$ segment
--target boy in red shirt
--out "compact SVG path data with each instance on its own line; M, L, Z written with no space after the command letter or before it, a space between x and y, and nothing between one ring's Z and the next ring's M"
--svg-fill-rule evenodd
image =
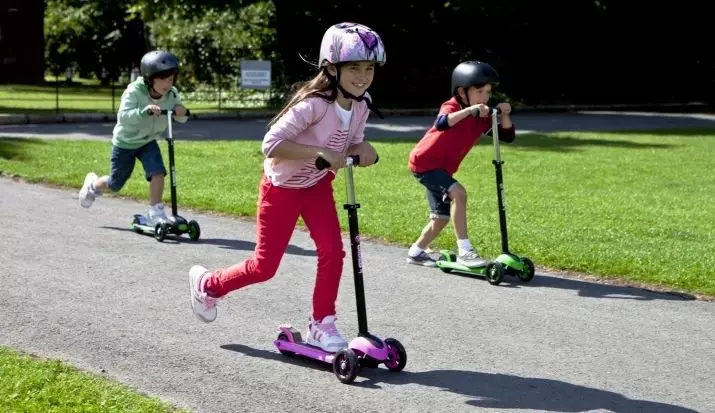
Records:
M424 251L430 243L434 240L451 219L457 240L457 263L471 268L487 265L485 261L472 246L468 238L466 213L467 195L465 188L453 178L462 161L481 136L493 129L488 103L493 87L499 84L499 76L495 69L487 63L476 61L467 61L456 66L452 73L451 86L453 97L442 104L436 121L410 153L408 166L415 177L426 189L426 195L430 210L430 221L424 228L420 236L408 251L407 263L426 266L436 266L435 260ZM513 142L515 137L515 129L509 115L512 107L507 103L500 103L501 115L499 127L499 140L506 142Z

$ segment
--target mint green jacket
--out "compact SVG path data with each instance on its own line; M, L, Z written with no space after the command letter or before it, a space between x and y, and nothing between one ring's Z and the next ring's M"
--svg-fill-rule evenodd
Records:
M156 100L150 97L149 88L145 85L142 77L138 77L134 82L130 83L122 94L120 106L117 115L117 122L113 130L112 144L123 149L136 149L152 141L162 137L162 133L168 128L168 117L164 115L157 117L147 114L148 105L157 105L166 110L173 110L176 105L184 105L175 87L160 100ZM181 117L175 116L174 118L177 122L184 123L188 120L187 116Z

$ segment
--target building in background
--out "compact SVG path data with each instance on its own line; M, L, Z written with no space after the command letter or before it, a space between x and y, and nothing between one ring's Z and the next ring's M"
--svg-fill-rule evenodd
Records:
M44 82L44 0L0 0L0 83L37 84Z

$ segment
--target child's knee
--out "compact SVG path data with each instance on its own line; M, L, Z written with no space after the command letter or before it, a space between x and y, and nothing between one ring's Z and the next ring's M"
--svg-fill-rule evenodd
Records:
M437 231L438 232L442 230L449 222L449 216L434 216L430 221L431 227L433 231Z
M467 198L467 193L465 189L462 185L458 183L454 183L449 189L448 194L451 200L458 203L462 204L466 204Z
M276 262L270 260L264 259L258 259L254 261L255 265L251 272L253 273L253 276L256 282L264 282L269 280L273 278L277 272L279 265L280 261Z
M165 180L166 174L166 172L162 171L153 171L155 172L147 173L147 181L152 182L156 180L157 181L161 181Z
M336 236L332 237L330 241L316 242L316 251L319 259L322 260L328 259L329 260L339 260L342 262L346 254L344 250L343 242L339 231L336 231Z
M107 180L107 187L110 191L115 192L119 192L123 188L130 176L131 172L127 174L127 171L118 169L114 169L110 174Z

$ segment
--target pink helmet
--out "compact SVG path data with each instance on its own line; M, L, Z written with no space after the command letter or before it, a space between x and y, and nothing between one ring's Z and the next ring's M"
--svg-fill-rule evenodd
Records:
M335 64L352 61L374 61L381 66L385 64L386 60L386 54L384 45L379 35L368 27L360 24L347 22L334 25L325 32L321 44L319 60L319 65L324 66L328 64Z

